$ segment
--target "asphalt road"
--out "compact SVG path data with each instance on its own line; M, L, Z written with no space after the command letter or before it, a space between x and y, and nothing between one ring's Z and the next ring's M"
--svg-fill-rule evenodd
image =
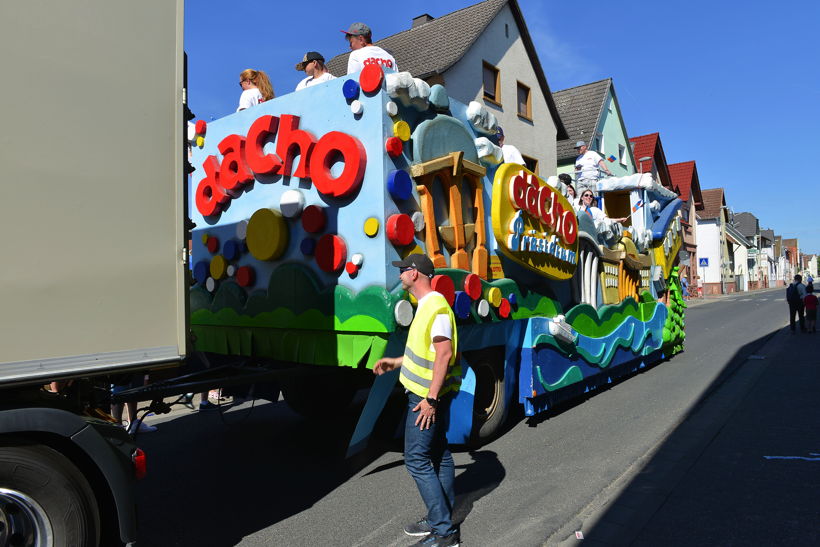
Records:
M149 476L138 485L139 546L233 545L344 546L352 545L409 545L413 541L401 532L402 524L417 519L424 511L416 490L403 465L400 443L383 434L363 454L349 461L341 458L356 419L356 408L315 423L296 416L283 404L244 404L225 413L180 411L147 420L160 428L157 432L140 436L138 441L148 454ZM532 421L513 415L503 436L478 450L454 453L457 469L457 519L462 520L463 544L485 546L565 545L576 541L575 531L588 530L595 515L622 492L691 413L720 394L719 387L734 382L736 366L762 347L774 332L786 325L787 313L782 289L737 294L696 304L686 311L687 351L585 399Z

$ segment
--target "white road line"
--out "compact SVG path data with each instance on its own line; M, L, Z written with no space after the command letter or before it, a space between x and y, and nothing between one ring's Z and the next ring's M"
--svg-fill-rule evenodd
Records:
M753 299L749 298L742 298L738 300L742 301L750 301Z

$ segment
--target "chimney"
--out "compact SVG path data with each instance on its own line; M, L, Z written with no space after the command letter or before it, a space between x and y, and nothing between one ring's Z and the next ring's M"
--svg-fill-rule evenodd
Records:
M431 15L425 13L416 17L412 18L412 24L411 28L415 28L428 22L434 19Z

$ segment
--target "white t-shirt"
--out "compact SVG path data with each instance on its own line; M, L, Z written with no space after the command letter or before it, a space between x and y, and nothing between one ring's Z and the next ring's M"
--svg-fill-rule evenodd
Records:
M514 163L522 165L526 167L526 164L519 150L515 146L511 145L505 144L502 148L504 163Z
M399 72L394 57L380 47L374 45L370 45L351 52L348 60L347 73L351 74L359 72L368 64L376 63L380 64L385 73Z
M596 152L588 149L584 154L577 157L575 163L576 173L579 173L579 178L598 179L598 164L604 159Z
M297 91L304 89L311 86L335 79L335 76L334 76L328 72L326 72L317 78L309 76L300 81L297 85L295 89Z
M592 206L588 209L589 213L587 213L587 209L584 205L580 205L577 211L577 216L589 214L594 221L602 221L607 218L604 212L598 207Z
M260 91L256 88L251 88L243 91L240 97L239 104L237 111L249 108L265 101Z
M452 326L448 314L438 314L435 319L431 331L431 341L437 337L443 337L452 340ZM420 299L419 299L417 307L417 314L426 300L428 300L431 295L437 295L441 296L441 294L435 291L432 291ZM431 343L429 349L431 351L435 351L433 343Z

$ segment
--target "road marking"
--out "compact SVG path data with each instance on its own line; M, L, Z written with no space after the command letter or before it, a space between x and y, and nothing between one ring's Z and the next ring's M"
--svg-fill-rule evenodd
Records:
M741 298L740 301L750 301L753 299L749 298Z
M791 456L762 456L768 460L797 460L812 461L816 461L820 462L820 453L810 453L809 455L815 457Z
M763 301L767 301L769 299L767 298L762 298L759 300Z

